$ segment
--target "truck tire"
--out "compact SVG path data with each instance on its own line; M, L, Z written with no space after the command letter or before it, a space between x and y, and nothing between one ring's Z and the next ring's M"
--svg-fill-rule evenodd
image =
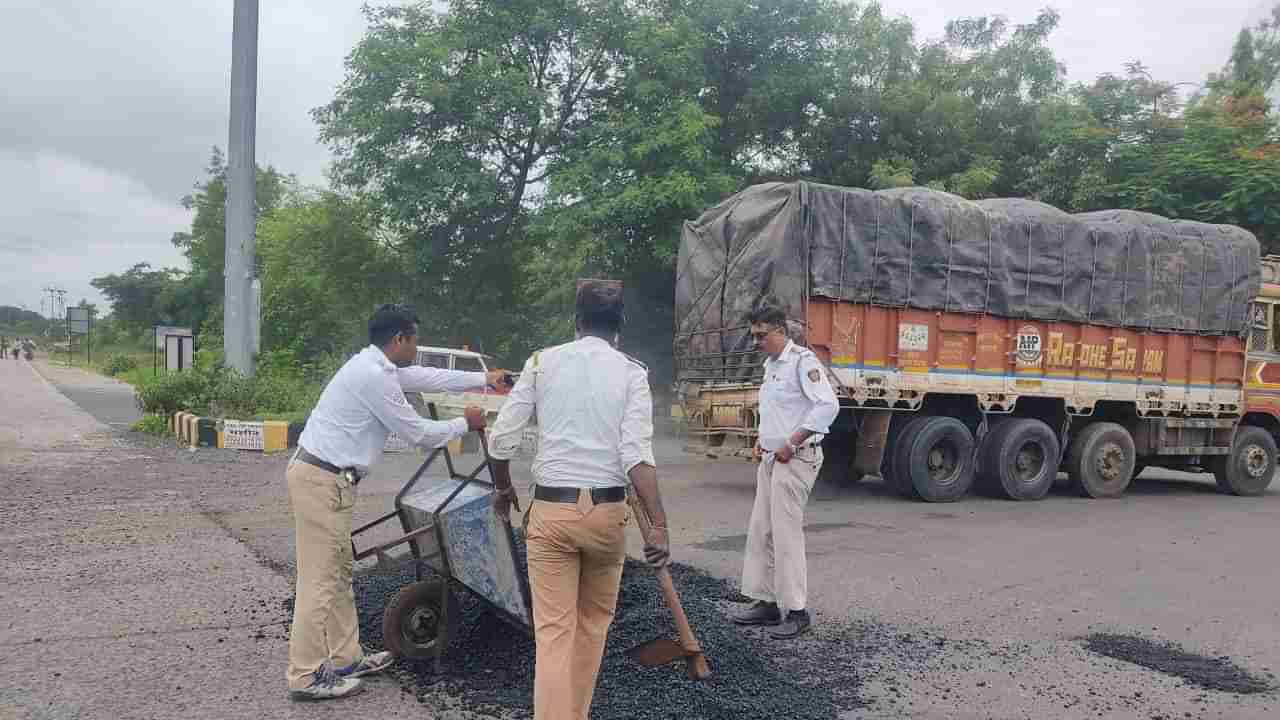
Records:
M894 450L894 482L900 493L913 495L927 502L954 502L969 492L974 482L973 454L974 438L968 427L959 419L947 416L928 416L912 420L905 428Z
M984 491L999 492L1009 499L1022 501L1040 500L1048 493L1056 480L1060 451L1060 443L1052 428L1042 421L1030 418L1013 418L995 425L984 439L981 454L981 477L979 482Z
M1124 493L1133 477L1136 460L1135 446L1130 432L1119 424L1108 422L1098 422L1087 426L1071 439L1068 456L1067 470L1073 490L1084 497L1101 498L1116 498Z
M428 580L414 583L401 588L384 610L383 623L384 646L396 657L420 660L434 658L438 643L447 646L451 637L456 634L460 619L458 599L450 595L447 609L441 608L442 580Z
M909 481L901 482L902 472L898 466L898 449L914 426L925 418L919 415L914 415L903 421L896 420L890 430L887 440L881 468L881 476L887 488L900 496L914 498L915 492Z
M1262 494L1271 483L1276 469L1277 459L1277 443L1269 431L1255 426L1242 426L1237 430L1230 454L1213 463L1213 471L1218 486L1224 492L1240 496L1254 496Z

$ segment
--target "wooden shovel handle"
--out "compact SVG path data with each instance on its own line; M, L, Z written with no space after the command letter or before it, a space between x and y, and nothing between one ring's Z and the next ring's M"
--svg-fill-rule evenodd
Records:
M658 581L666 603L672 613L680 638L681 644L689 654L701 654L701 646L694 635L675 589L668 568L664 566L656 570ZM644 507L634 492L628 492L628 501L646 544L650 542L652 524Z

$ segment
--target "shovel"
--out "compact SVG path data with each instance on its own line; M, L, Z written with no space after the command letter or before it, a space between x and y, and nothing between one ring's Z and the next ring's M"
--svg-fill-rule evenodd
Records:
M711 678L711 671L701 647L693 633L674 586L668 569L664 567L656 571L659 584L668 607L671 611L680 637L679 641L664 637L655 639L627 651L628 656L647 668L662 665L684 658L689 677L694 680L705 680ZM633 491L628 491L628 502L647 545L653 528L646 511Z

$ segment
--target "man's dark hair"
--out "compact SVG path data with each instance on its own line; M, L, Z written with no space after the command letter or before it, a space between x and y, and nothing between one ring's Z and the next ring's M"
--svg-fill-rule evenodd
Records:
M624 307L621 283L613 281L584 281L579 286L576 298L576 315L578 327L582 332L591 334L612 335L620 332L624 321Z
M411 335L415 334L419 319L412 307L407 305L391 304L384 304L375 311L368 324L370 344L382 348L399 334Z
M747 321L751 324L762 324L779 327L786 327L786 315L782 308L776 302L766 298L760 301L749 313Z

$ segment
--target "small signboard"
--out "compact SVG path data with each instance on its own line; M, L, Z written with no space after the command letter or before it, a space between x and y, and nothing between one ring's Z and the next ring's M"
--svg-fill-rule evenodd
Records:
M223 422L223 447L230 449L253 450L263 450L265 446L265 428L262 422L227 420Z
M83 307L66 308L66 314L68 333L74 335L87 335L89 332L90 318L90 309Z
M384 452L389 452L394 453L401 452L405 452L411 449L412 445L406 440L395 433L390 433L384 446Z
M181 371L189 369L193 366L194 354L193 340L192 336L176 335L166 335L164 349L166 371Z
M155 341L155 349L162 352L165 348L165 340L166 336L181 336L192 337L193 335L191 328L172 326L154 325Z

